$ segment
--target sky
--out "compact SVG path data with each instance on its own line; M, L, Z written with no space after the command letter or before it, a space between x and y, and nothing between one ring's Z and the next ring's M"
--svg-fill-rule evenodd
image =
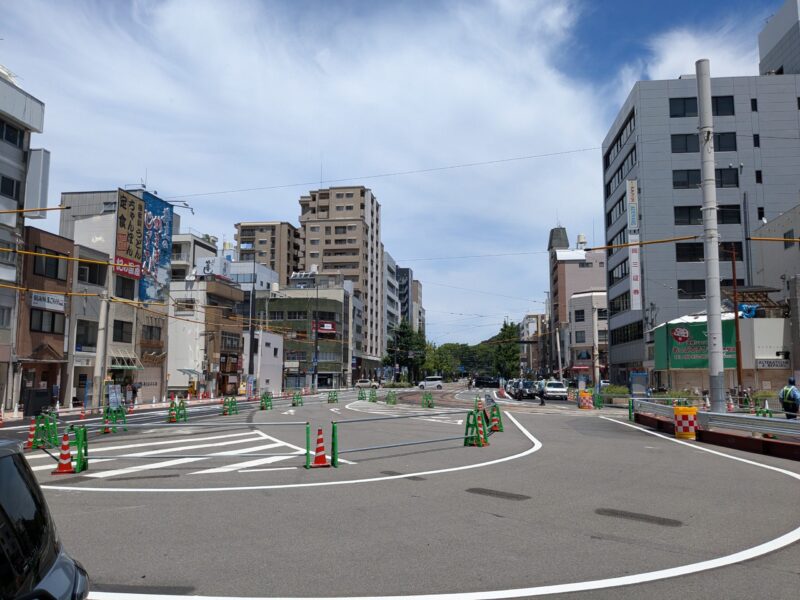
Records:
M298 224L300 195L328 185L364 185L372 189L382 206L382 239L388 252L422 282L429 341L475 343L496 333L505 319L517 322L528 312L543 312L548 280L547 238L552 226L566 226L571 243L583 232L591 244L603 244L601 142L635 81L645 79L667 79L693 72L696 59L710 58L712 76L758 74L757 33L782 1L529 0L372 2L368 1L140 0L132 2L0 0L0 63L16 75L19 86L46 103L45 130L31 145L51 150L49 205L57 206L61 192L110 189L143 183L161 198L188 201L195 213L180 208L181 225L233 242L234 223L246 220L284 220ZM57 216L29 223L57 232Z

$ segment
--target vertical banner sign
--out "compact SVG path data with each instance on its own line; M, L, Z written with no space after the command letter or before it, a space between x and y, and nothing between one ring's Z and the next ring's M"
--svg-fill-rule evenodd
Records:
M642 310L641 262L641 247L637 245L632 245L628 247L629 255L630 299L630 310ZM638 244L640 240L639 225L638 180L626 180L627 221L628 235L628 244Z
M115 263L114 269L116 273L137 279L141 278L142 246L144 219L144 202L132 194L120 189L118 193Z
M143 228L141 276L139 287L139 297L142 302L161 302L166 301L171 278L171 260L173 209L172 205L149 193L144 191L143 200L144 211Z

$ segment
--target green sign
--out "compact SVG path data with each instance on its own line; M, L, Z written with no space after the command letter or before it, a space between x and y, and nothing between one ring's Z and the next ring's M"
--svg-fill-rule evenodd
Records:
M708 369L707 325L705 321L696 323L669 323L658 328L655 333L655 365L657 370L678 369ZM731 369L736 368L735 347L735 329L733 320L723 320L722 326L724 357L724 368Z

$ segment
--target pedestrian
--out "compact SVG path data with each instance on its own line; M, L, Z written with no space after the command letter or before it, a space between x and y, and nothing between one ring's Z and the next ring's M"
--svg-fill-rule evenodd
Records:
M779 398L787 419L796 419L799 411L800 411L800 392L795 385L795 378L791 376L788 380L788 385L783 388L779 394Z

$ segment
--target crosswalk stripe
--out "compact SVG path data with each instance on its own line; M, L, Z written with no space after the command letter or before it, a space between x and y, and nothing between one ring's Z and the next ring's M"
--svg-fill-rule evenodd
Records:
M292 456L274 456L251 460L209 469L194 472L190 474L204 474L225 473L257 466L259 465L275 463L292 458ZM265 449L272 448L283 444L273 444L261 448ZM294 451L294 455L299 456L305 453L301 451Z
M187 450L191 450L203 448L209 448L233 445L250 443L257 440L253 435L248 439L243 438L219 442L215 442L195 444L170 448L164 448L148 451L125 454L124 457L143 457Z

